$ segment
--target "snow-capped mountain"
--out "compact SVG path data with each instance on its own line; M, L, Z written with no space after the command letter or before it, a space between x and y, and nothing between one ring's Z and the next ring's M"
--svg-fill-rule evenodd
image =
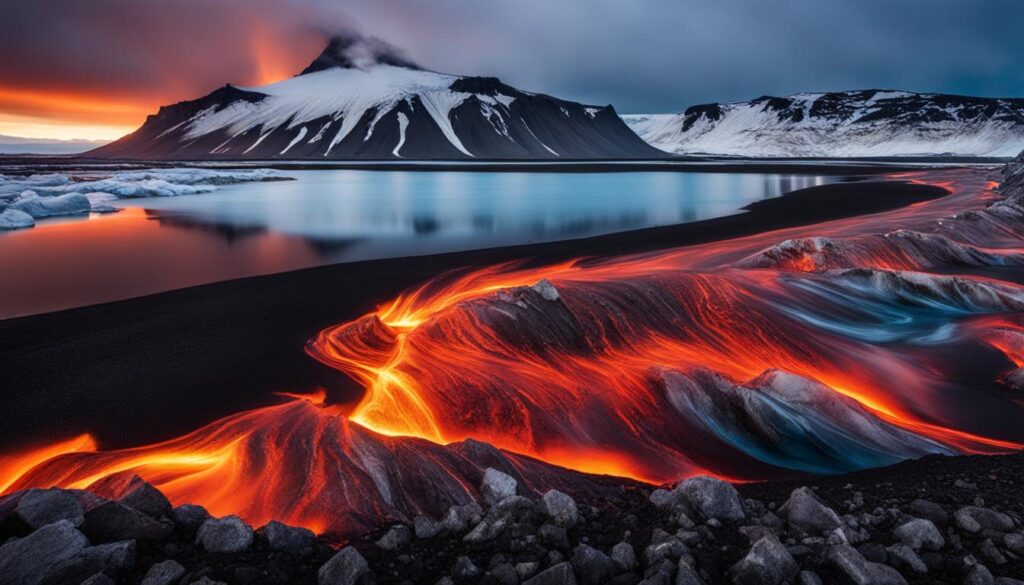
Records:
M297 76L265 86L244 88L227 85L204 97L163 107L131 135L88 153L98 157L200 159L390 159L521 159L628 158L665 156L630 131L611 106L594 107L516 89L492 77L462 77L420 69L383 42L370 39L335 38L311 65Z
M884 90L864 90L826 93L804 93L783 97L764 96L751 101L693 106L678 114L632 115L623 117L627 124L651 145L671 153L707 154L758 157L866 157L954 155L1012 157L1024 147L1024 99L998 99Z

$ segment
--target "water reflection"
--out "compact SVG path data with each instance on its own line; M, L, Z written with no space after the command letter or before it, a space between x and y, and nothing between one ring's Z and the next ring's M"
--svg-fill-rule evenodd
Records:
M549 241L700 220L732 214L747 204L797 189L843 180L837 177L712 173L643 172L611 173L494 173L326 170L289 172L297 181L232 185L212 194L121 201L127 210L109 216L40 222L34 229L0 235L0 273L11 275L0 287L0 318L127 298L186 286L331 263Z

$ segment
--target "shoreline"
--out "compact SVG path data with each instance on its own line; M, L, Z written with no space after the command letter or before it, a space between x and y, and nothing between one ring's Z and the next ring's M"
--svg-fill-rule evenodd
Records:
M359 386L340 373L306 356L305 343L325 327L365 314L381 302L444 271L525 259L535 265L583 257L617 256L729 239L785 228L889 210L949 194L942 188L895 181L866 181L813 187L750 205L746 213L697 222L548 243L332 265L198 286L122 301L0 321L0 367L5 373L8 391L0 395L0 408L9 413L24 413L0 428L0 443L10 448L91 432L104 448L118 448L170 438L236 412L277 402L274 392L301 392L323 387L334 402L352 406L362 394ZM36 413L47 412L44 422Z

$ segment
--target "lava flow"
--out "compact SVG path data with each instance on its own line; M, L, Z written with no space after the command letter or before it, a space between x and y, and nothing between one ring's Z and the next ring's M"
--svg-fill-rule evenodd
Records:
M532 489L555 487L598 489L582 472L608 474L659 483L702 472L742 480L803 471L830 473L886 464L931 453L994 452L1022 447L1020 388L1024 383L1024 287L978 274L988 267L1023 267L1024 193L998 192L982 170L904 176L905 181L942 182L953 194L899 210L663 252L603 260L591 259L539 267L510 264L442 276L356 320L325 330L306 347L310 355L359 381L366 393L351 413L326 404L323 396L291 397L282 404L240 413L166 443L104 453L84 438L0 460L0 490L52 485L81 488L135 473L163 490L174 503L199 502L215 514L238 513L253 524L275 519L321 531L352 532L387 519L442 513L447 505L473 499L483 467L506 468ZM983 366L957 370L958 357L970 353ZM969 266L974 276L954 275Z

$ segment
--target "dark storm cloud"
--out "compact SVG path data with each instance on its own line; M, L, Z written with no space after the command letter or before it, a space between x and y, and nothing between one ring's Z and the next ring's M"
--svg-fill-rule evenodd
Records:
M119 96L156 95L184 99L228 81L249 82L278 74L283 67L298 71L317 52L321 32L356 28L402 47L414 61L445 72L497 75L513 85L592 103L613 103L621 112L674 111L694 103L806 91L880 87L1007 96L1024 95L1024 37L1018 29L1024 20L1024 3L1017 0L778 0L504 0L374 0L343 2L324 0L0 0L0 86L46 88L100 88Z

